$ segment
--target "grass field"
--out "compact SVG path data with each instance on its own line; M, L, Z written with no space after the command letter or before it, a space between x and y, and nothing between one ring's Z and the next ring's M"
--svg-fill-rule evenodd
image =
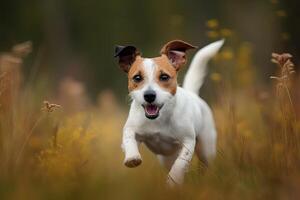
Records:
M187 175L186 182L183 186L171 190L165 187L165 180L167 173L159 164L154 155L142 146L143 165L135 169L128 169L123 164L123 154L120 147L122 127L125 122L128 108L123 105L119 105L113 92L109 90L101 92L96 104L89 103L83 84L67 77L60 86L58 95L51 95L47 88L50 83L42 80L33 83L23 82L22 62L31 51L31 43L24 43L16 46L10 51L1 55L0 62L1 79L0 84L0 120L0 199L44 199L245 199L296 199L300 197L300 132L300 123L297 119L297 111L300 105L295 97L299 88L298 81L293 73L289 55L273 55L274 67L278 70L277 74L264 74L265 77L276 76L269 79L269 84L261 84L251 61L251 44L242 43L234 48L227 45L213 61L205 87L212 91L207 99L213 110L218 131L218 155L213 164L206 170L195 157Z

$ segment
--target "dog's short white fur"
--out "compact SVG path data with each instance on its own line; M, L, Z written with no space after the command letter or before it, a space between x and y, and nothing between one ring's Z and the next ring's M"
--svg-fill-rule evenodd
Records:
M122 147L125 153L125 165L133 167L138 165L143 161L139 152L139 144L144 143L152 152L156 154L159 160L169 171L167 182L171 185L183 183L185 174L195 151L199 159L206 163L216 156L216 143L217 135L211 110L207 104L198 95L199 90L203 83L206 72L206 66L208 62L219 50L225 41L221 40L216 42L212 43L198 51L195 55L187 72L182 87L177 86L176 94L172 95L160 87L156 82L154 76L154 71L157 66L153 59L144 59L142 66L147 77L146 83L140 88L131 92L130 96L132 99L129 115L123 130ZM158 119L152 120L145 117L145 111L141 105L145 103L144 96L144 92L150 88L155 91L156 95L155 103L162 106Z

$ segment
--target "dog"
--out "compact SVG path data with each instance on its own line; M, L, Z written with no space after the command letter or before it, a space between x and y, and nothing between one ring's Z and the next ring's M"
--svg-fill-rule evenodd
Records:
M223 45L224 39L210 44L200 50L196 53L186 74L182 88L177 84L177 75L187 61L186 56L186 51L197 48L196 47L182 40L174 40L165 44L160 51L160 56L152 58L144 58L135 46L116 46L115 52L120 68L127 73L129 95L132 100L128 117L123 129L122 148L125 154L124 164L131 168L139 166L143 161L139 152L139 144L143 143L155 154L159 160L169 171L167 181L168 185L174 185L183 184L185 173L188 169L189 164L195 151L198 158L207 164L216 156L216 146L217 134L213 117L211 110L205 101L198 97L198 93L203 83L206 72L206 66L208 62L219 50Z

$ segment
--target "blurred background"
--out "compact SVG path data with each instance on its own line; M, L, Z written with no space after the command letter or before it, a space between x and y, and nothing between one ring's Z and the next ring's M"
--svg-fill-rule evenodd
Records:
M56 0L38 0L15 1L2 1L0 8L0 50L5 51L15 44L30 40L33 44L33 52L26 61L24 71L27 78L37 79L41 75L47 76L48 81L57 85L64 77L68 76L85 83L89 94L94 99L100 91L106 89L111 89L122 99L126 94L126 79L124 74L119 70L113 57L114 45L119 44L135 44L146 57L157 56L162 45L172 39L179 38L201 47L214 40L225 37L228 45L236 45L242 42L250 43L253 56L253 64L261 79L267 79L269 77L261 74L274 72L269 62L270 52L283 52L287 50L295 56L299 54L300 42L300 29L297 25L300 17L298 13L299 4L297 0L282 1L278 0L256 0L250 1L230 0L226 1L218 0L205 1L201 0L177 1L171 0L161 1L155 0L142 2L137 0L124 1L116 0L109 1L79 0L66 1ZM35 61L38 65L32 66ZM213 19L212 23L206 23Z
M180 199L299 199L300 195L300 78L299 74L300 56L299 0L154 0L150 1L132 0L125 1L117 0L104 1L88 0L2 0L0 6L0 199L32 200L41 199ZM155 156L142 145L140 149L144 164L133 170L123 166L123 153L120 147L122 128L125 122L130 102L127 93L127 78L113 57L115 45L136 45L145 57L159 56L160 49L168 40L181 39L200 47L225 37L226 43L219 53L209 64L208 73L200 94L212 108L218 132L217 158L208 169L198 159L193 159L184 185L176 190L170 190L165 187L167 172L158 162ZM196 51L188 54L189 62ZM184 69L179 75L180 83L184 74Z

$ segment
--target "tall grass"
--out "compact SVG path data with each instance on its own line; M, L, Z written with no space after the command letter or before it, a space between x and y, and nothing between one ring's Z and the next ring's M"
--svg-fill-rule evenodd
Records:
M217 100L212 105L219 135L218 142L218 155L214 163L208 169L204 169L198 160L194 158L186 182L182 187L170 190L165 187L166 172L158 163L153 155L142 146L143 164L135 169L129 169L123 166L123 154L120 147L121 131L127 114L115 99L114 94L109 90L101 93L97 104L93 105L87 104L82 84L68 79L63 85L63 91L60 97L53 97L52 101L59 104L42 101L45 95L29 86L25 86L22 80L22 61L31 49L31 43L24 43L13 48L11 52L5 53L0 57L0 98L1 102L0 113L0 199L195 199L295 199L299 197L300 173L299 124L294 107L299 106L299 102L294 101L291 92L295 87L292 75L293 65L289 54L273 54L273 60L279 67L279 74L274 77L273 88L255 86L255 72L251 67L251 50L248 43L241 44L236 51L230 47L225 48L213 63L225 68L215 68L211 76L210 86Z

